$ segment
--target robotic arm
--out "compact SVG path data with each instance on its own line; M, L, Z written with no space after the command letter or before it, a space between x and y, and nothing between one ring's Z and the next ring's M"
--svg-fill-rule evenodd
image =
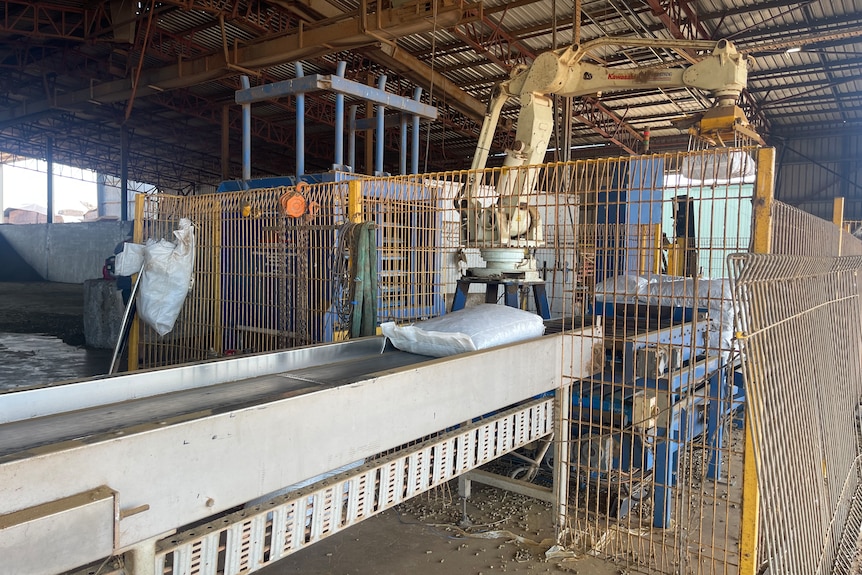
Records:
M510 97L519 97L520 105L515 144L506 153L503 173L497 186L498 198L496 207L482 209L475 199L479 184L474 176L454 205L462 214L462 239L469 245L484 247L530 247L542 245L541 223L537 211L529 205L529 197L535 189L538 169L505 170L542 164L554 125L553 94L570 97L606 92L650 88L691 87L709 92L717 101L701 122L703 126L710 122L710 130L747 122L736 102L747 81L749 58L739 53L730 41L700 41L627 38L603 38L583 44L541 54L529 67L515 70L510 78L495 87L484 120L471 170L480 170L485 167L502 108ZM711 50L708 56L686 68L644 68L622 69L608 68L581 61L590 51L601 45L616 45Z

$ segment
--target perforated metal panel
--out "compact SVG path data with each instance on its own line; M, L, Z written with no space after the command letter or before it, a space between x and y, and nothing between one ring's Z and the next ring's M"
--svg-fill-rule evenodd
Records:
M156 572L168 575L235 575L252 572L324 538L345 529L479 466L551 433L553 425L553 400L545 398L489 417L483 420L393 453L309 486L183 532L158 543Z

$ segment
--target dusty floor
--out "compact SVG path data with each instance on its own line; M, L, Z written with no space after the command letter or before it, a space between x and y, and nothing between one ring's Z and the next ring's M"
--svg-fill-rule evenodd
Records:
M538 500L474 484L473 497L467 502L467 514L472 526L461 529L462 506L454 484L419 497L318 543L260 571L262 575L394 575L406 574L427 575L492 575L496 573L517 573L526 574L559 573L590 575L617 575L629 572L625 566L588 556L546 558L545 553L553 542L554 532L550 506Z
M0 391L107 373L111 355L111 351L84 349L83 315L83 289L82 285L44 282L0 282L0 361L2 365L0 372Z

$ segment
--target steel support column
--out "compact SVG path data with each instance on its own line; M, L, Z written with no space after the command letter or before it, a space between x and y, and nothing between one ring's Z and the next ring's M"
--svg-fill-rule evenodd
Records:
M46 143L46 151L47 171L46 175L47 181L47 205L46 209L47 213L47 223L54 223L54 198L53 175L53 136L48 136Z
M411 158L411 174L418 174L419 170L420 126L420 117L414 114L413 119L412 139ZM414 93L414 99L419 102L422 92L422 88L416 87Z
M305 142L305 95L304 91L299 91L296 95L296 177L298 178L304 175L304 170L305 158L304 154ZM304 76L303 66L301 62L295 62L295 71L297 80L301 80ZM238 100L240 93L237 93Z
M246 103L242 105L242 161L243 169L242 176L244 183L244 187L247 186L247 182L251 179L251 103ZM244 90L249 89L250 85L248 76L244 75L241 78L241 84Z
M335 99L335 145L334 164L333 169L338 170L343 170L344 158L344 95L341 93L337 93ZM347 62L343 61L339 61L337 65L336 76L343 77L346 71Z
M125 126L121 126L121 178L120 201L120 217L121 221L128 221L128 201L129 157L129 131Z
M384 164L383 160L384 152L385 110L386 106L381 103L378 104L376 113L377 123L375 137L376 137L375 156L375 175L383 175L383 168ZM385 92L387 77L385 74L379 77L378 82L378 91Z

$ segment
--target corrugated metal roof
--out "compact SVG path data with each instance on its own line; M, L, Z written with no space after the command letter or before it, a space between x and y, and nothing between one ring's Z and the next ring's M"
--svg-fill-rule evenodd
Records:
M225 5L221 27L217 3L205 3L206 9L186 9L187 3L160 3L146 38L148 13L138 13L136 44L130 45L114 40L109 21L100 22L95 38L75 38L78 29L67 25L68 39L61 34L48 40L29 30L23 19L18 30L0 29L0 39L9 49L0 69L0 82L6 95L0 98L0 142L11 149L38 149L22 126L34 125L36 130L49 130L59 123L41 120L54 118L66 123L66 139L90 137L97 125L118 133L120 124L154 134L160 127L175 140L183 105L195 128L208 133L188 136L187 149L201 148L195 159L212 153L221 136L221 107L231 106L240 73L252 74L254 84L296 77L294 63L270 53L272 65L252 71L231 60L231 66L201 69L194 66L205 54L215 63L226 45L233 60L235 47L283 45L302 21L305 35L338 12L355 14L343 21L359 26L359 0L330 0L328 13L315 15L307 5L244 0ZM687 5L698 14L699 29L680 21L673 29L646 4L611 0L582 0L580 42L606 37L671 38L684 34L728 39L757 59L749 77L746 105L766 119L766 137L811 129L862 128L862 80L857 72L862 61L862 7L857 0L741 3L736 0L696 0ZM458 159L469 164L480 117L468 117L453 104L464 94L485 103L493 86L514 66L556 46L567 46L573 39L572 3L550 0L519 1L487 0L482 5L483 18L454 28L432 25L425 31L405 36L397 32L369 36L368 42L394 42L424 66L411 77L426 75L433 69L463 91L446 93L439 84L423 91L423 99L441 107L441 121L431 125L429 142L442 149L446 166L454 167ZM666 89L601 94L602 105L638 131L650 125L654 138L682 134L673 121L702 112L709 98L694 90ZM373 82L385 68L372 51L337 53L303 59L306 74L331 74L339 57L349 60L348 77ZM598 47L589 57L613 67L625 68L685 61L671 49L613 46ZM254 104L253 114L283 131L293 126L292 99L275 103ZM307 121L329 124L332 95L315 93ZM70 22L89 3L66 0L50 3L58 22ZM156 71L167 70L155 87L135 83L141 46L145 46L143 78L159 77ZM575 130L575 143L600 142L606 137L583 125ZM390 72L389 91L411 94L412 84ZM55 107L45 100L46 89L69 97L71 104ZM393 9L400 19L426 5L398 4ZM517 104L511 101L502 114L513 123L517 117ZM125 102L133 92L137 100L126 123ZM26 112L41 103L49 110L38 118ZM106 99L98 90L110 86L118 95ZM262 128L258 148L270 141ZM116 155L107 150L93 157L106 158ZM157 165L157 150L147 160ZM279 29L262 30L268 22ZM69 146L69 153L87 146ZM168 145L163 153L177 155ZM183 78L198 78L186 86ZM373 13L368 25L377 26ZM342 39L331 38L334 47Z

